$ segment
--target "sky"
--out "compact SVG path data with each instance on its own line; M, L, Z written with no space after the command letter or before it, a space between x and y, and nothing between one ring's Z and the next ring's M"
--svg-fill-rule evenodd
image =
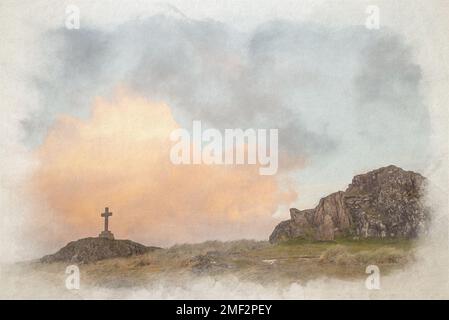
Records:
M24 256L58 247L71 239L99 234L101 224L99 213L106 204L115 212L110 224L117 237L128 238L149 244L167 246L175 243L246 238L266 239L277 222L288 217L288 207L311 208L324 196L347 187L353 175L391 164L425 173L444 162L446 153L447 47L445 40L447 1L431 1L426 5L417 1L257 1L172 1L168 3L145 1L105 1L93 3L89 1L24 1L20 3L5 1L0 6L0 18L5 35L0 53L2 94L1 106L2 184L2 237L15 239L4 252ZM252 166L231 167L211 166L174 167L169 161L169 132L180 127L190 128L193 120L200 120L209 128L279 128L280 168L276 176L261 177ZM81 25L79 30L68 30L64 25L66 4L75 4L80 8ZM372 30L365 28L367 4L380 6L380 29ZM32 237L37 244L28 249L22 246Z

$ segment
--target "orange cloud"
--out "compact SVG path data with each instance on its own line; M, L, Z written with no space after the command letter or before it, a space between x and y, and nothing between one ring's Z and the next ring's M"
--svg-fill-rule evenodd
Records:
M59 118L36 153L40 163L33 177L31 184L34 196L43 206L38 219L52 226L48 235L59 241L73 239L83 236L96 236L102 229L100 214L105 206L109 206L113 213L110 223L110 228L117 238L129 238L149 244L168 245L175 243L201 241L211 239L266 238L276 222L271 216L279 205L287 205L296 198L296 193L282 185L274 176L262 176L258 174L258 166L175 165L170 162L169 154L172 143L169 139L170 132L179 127L173 118L170 109L166 104L151 102L121 90L113 100L96 99L91 116L86 120L65 116Z

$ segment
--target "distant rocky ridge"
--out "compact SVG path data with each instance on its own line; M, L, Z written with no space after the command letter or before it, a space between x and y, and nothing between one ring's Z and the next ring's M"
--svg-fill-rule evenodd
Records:
M269 239L272 244L295 238L305 238L319 240L333 240L339 236L347 236L363 238L414 238L427 229L430 219L430 211L423 203L423 195L426 178L419 174L390 165L367 173L355 176L346 190L333 193L321 199L315 209L299 210L294 208L290 209L291 219L282 222L276 226Z
M86 238L71 242L54 254L45 256L39 260L44 263L60 262L81 263L88 263L111 258L126 257L144 254L159 249L158 247L148 247L138 243L128 240L116 240L98 237L99 238Z

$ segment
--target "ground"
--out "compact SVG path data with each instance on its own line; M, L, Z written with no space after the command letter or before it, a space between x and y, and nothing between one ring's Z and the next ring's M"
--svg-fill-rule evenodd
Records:
M394 270L401 269L413 260L415 241L399 239L375 240L351 240L343 238L330 242L316 242L297 239L275 245L262 241L241 240L228 242L210 241L198 244L186 244L127 258L116 258L80 265L80 272L84 284L108 288L145 286L163 279L169 279L174 282L205 276L217 277L231 275L243 280L265 284L275 283L286 284L294 282L303 283L319 277L329 277L341 279L362 279L367 277L365 270L368 265L373 264L377 265L384 275ZM48 263L33 262L20 264L23 271L32 270L34 276L45 278L51 283L61 284L67 276L64 272L68 263Z

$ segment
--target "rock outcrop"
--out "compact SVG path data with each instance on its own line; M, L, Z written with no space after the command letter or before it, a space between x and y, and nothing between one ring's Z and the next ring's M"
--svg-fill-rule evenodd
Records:
M90 238L86 238L71 242L54 254L45 256L40 261L44 263L60 262L81 263L80 264L94 262L100 260L112 258L125 257L142 254L159 249L158 247L148 247L138 243L128 240L116 240L104 238Z
M199 275L204 274L216 273L220 273L233 267L225 262L225 257L224 253L217 251L210 251L205 254L201 255L197 255L190 260L191 268L192 272Z
M272 244L294 238L305 238L319 240L333 240L339 236L347 236L363 238L414 238L426 230L430 219L429 209L423 205L423 195L426 179L420 174L411 171L407 171L392 165L363 174L355 176L345 192L339 191L322 198L314 209L302 210L290 209L291 219L282 222L276 226L269 239Z

